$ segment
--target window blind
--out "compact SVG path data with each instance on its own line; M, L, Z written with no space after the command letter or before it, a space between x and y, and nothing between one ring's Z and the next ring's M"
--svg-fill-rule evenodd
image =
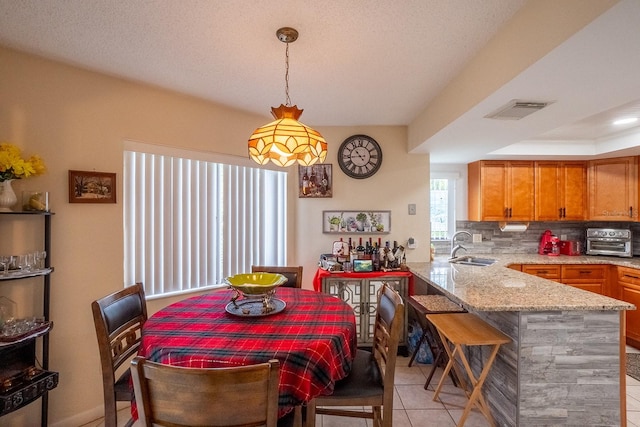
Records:
M123 199L124 213L124 285L142 281L147 295L168 295L223 283L226 276L250 271L252 264L271 265L284 265L286 261L286 201L287 173L259 168L219 163L181 157L133 151L124 151Z

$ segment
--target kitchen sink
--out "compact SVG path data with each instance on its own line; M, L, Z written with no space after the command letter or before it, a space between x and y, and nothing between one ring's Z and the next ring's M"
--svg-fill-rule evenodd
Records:
M488 266L493 264L497 261L494 259L486 258L471 256L462 256L460 257L454 258L448 261L452 263L464 265L483 266Z

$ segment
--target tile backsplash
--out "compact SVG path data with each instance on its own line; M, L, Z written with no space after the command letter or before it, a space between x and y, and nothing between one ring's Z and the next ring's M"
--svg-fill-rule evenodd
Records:
M537 253L540 238L545 230L550 230L555 235L559 237L566 235L566 240L577 240L583 243L581 247L585 248L585 236L587 228L612 228L631 229L633 237L634 256L640 256L640 223L630 222L589 222L581 221L571 222L567 221L557 222L530 222L526 232L502 232L498 222L456 221L456 231L467 231L472 234L482 234L482 242L474 243L469 236L460 236L456 242L467 249L466 253L500 254L516 253L527 254L533 254ZM430 242L436 247L436 256L449 255L451 247L449 240L439 240ZM465 254L463 250L459 254Z

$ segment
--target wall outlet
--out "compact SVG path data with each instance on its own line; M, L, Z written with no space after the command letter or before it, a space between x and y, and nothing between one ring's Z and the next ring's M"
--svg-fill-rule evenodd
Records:
M409 204L408 207L408 214L411 215L416 215L416 204Z
M567 235L565 234L561 234L560 239L561 240L566 241L567 239Z
M482 241L482 234L473 234L473 243L481 243Z

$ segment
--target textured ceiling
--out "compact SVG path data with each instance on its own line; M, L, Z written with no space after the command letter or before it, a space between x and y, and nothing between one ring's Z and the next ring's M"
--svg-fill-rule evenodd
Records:
M525 0L403 0L399 1L339 0L332 1L270 0L157 0L143 1L121 0L0 0L0 44L100 71L177 90L269 117L270 107L285 102L285 46L274 34L282 26L294 26L300 33L299 40L290 45L290 93L292 102L305 110L302 121L315 125L407 125L522 4Z
M527 0L400 0L396 1L334 0L77 0L0 0L0 44L93 70L182 92L270 118L270 107L285 103L285 45L274 36L277 29L288 25L300 31L299 40L290 45L290 101L305 110L301 120L311 126L409 125L522 6ZM563 45L412 151L431 153L432 162L459 163L492 156L525 154L534 139L534 154L540 154L544 140L582 145L588 155L603 153L594 147L614 131L607 127L610 115L640 110L640 87L636 78L640 56L640 0L623 0L615 13L600 25L589 25L580 35L570 39L571 51ZM480 119L507 101L525 96L556 100L551 109L519 124L489 123ZM573 78L569 61L582 61L590 48L610 51L604 60L593 54L588 65L600 79L596 85ZM634 50L611 49L621 38ZM574 85L574 80L590 86Z

